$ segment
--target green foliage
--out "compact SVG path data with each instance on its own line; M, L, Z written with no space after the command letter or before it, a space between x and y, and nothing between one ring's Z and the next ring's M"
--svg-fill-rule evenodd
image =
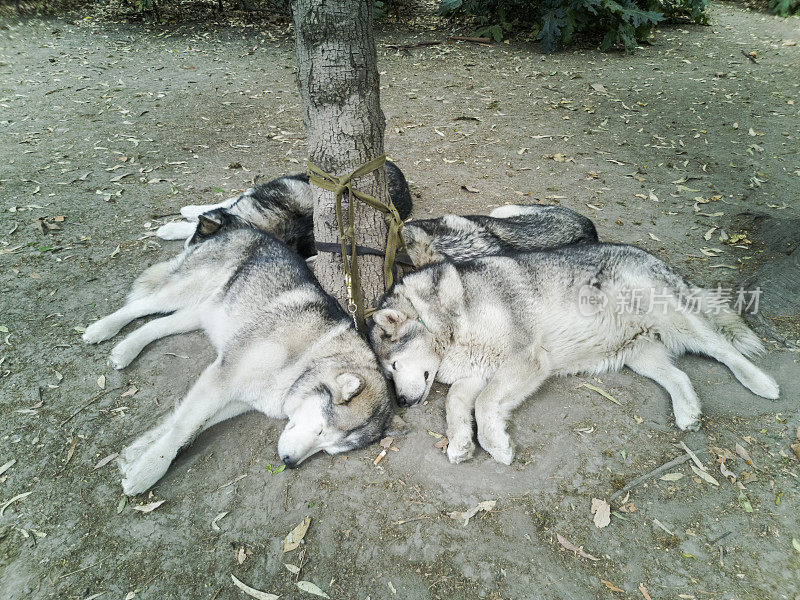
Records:
M588 33L602 38L601 49L607 50L613 47L622 47L628 52L634 52L638 40L646 38L653 26L666 19L687 18L694 22L705 23L706 0L466 0L440 0L439 11L442 15L467 15L474 18L478 27L477 34L499 41L513 31L529 31L536 37L542 50L551 53L560 43L569 43L576 33ZM771 0L775 2L800 2L800 0Z
M774 14L785 17L795 14L800 15L800 0L770 0L769 5L769 10Z

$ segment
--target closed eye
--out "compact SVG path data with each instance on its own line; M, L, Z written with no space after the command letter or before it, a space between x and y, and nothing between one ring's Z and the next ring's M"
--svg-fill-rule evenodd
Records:
M397 370L396 363L396 361L392 363L392 368L393 370Z

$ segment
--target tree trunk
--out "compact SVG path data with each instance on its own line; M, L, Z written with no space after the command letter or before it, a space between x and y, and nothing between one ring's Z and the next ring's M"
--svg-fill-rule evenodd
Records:
M335 176L347 175L364 163L383 154L385 118L379 104L379 79L372 21L372 0L295 0L293 4L298 70L298 81L307 133L310 159L325 172ZM382 213L355 201L355 232L358 245L385 251L387 228ZM339 243L339 233L335 215L333 194L313 185L314 203L314 232L316 241ZM324 289L345 305L347 299L341 255L322 251L316 259L315 273ZM383 257L359 254L358 261L365 307L374 307L383 291ZM355 181L355 188L385 202L389 202L384 169L380 169ZM346 222L347 205L343 200L343 214Z

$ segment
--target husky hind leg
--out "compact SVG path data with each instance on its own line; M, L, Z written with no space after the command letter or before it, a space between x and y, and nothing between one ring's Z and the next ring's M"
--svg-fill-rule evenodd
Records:
M230 399L230 395L227 384L220 367L219 359L203 372L185 398L165 421L136 440L121 453L119 464L123 477L122 483L124 494L135 495L143 492L151 487L165 474L176 455L185 446L202 430L207 422L225 408Z
M688 375L674 365L669 352L665 346L655 343L645 344L631 351L631 356L627 359L625 364L634 371L654 381L666 389L672 399L673 411L677 428L683 430L696 431L700 428L701 406L699 400Z
M779 387L772 377L762 371L742 354L726 336L721 333L710 323L705 319L709 318L704 315L686 315L693 333L685 337L683 342L688 350L709 356L726 365L740 382L755 394L768 399L777 399L779 395Z
M193 331L201 327L201 322L199 317L200 307L179 310L171 315L153 320L132 332L113 348L110 355L109 362L118 370L124 368L138 356L145 347L155 340L171 335Z

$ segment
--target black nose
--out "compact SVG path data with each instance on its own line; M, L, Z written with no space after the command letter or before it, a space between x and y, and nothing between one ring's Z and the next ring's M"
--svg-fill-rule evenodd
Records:
M405 407L410 406L409 401L407 397L400 395L402 396L398 396L397 400L399 405Z
M282 457L283 462L288 468L292 469L296 467L296 462L292 460L290 456L287 455Z

